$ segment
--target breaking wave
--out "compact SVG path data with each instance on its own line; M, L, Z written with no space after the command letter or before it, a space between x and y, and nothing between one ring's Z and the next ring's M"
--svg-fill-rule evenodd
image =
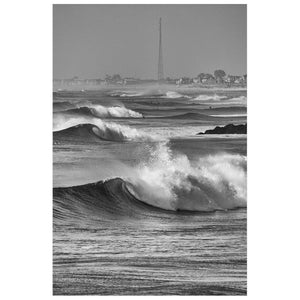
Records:
M223 101L222 102L223 105L228 105L226 106L230 105L234 106L237 105L246 107L247 103L247 97L243 95L241 96L235 97L227 99Z
M131 98L138 97L144 97L150 98L161 95L162 92L158 89L153 89L149 88L151 89L145 89L141 91L134 90L130 90L116 91L108 95L115 97L129 97L127 98L133 97Z
M144 95L146 93L142 92L124 92L118 95L120 97L139 97ZM117 96L116 93L115 96Z
M191 162L185 154L174 154L166 143L158 143L152 150L151 156L148 162L140 164L135 170L135 176L127 179L130 184L129 189L134 196L140 200L157 207L170 210L211 211L218 210L231 209L239 207L246 207L246 157L234 154L225 154L212 155L201 157L196 161Z
M76 108L76 105L70 102L66 101L62 101L60 102L53 102L53 111L56 112L63 111Z
M129 140L138 141L151 141L158 140L158 137L149 134L141 130L124 125L122 125L112 122L106 122L99 119L93 118L74 118L68 119L62 118L64 119L56 120L56 124L54 124L54 134L53 132L55 138L63 136L68 136L71 132L73 137L79 136L84 138L84 133L86 133L86 137L90 137L92 133L92 135L104 140L113 141L125 141ZM85 126L83 131L82 126ZM89 126L89 128L85 127ZM72 130L69 129L72 128Z
M114 106L108 107L96 104L86 104L82 106L78 103L75 108L68 109L63 112L65 113L78 114L89 115L101 118L143 118L142 114L127 108L123 106Z
M189 96L180 94L180 93L173 91L168 91L165 96L162 96L162 98L176 99L179 98L192 98Z
M121 177L108 180L79 186L70 187L56 188L53 189L53 201L54 199L53 211L54 219L58 222L70 218L78 222L78 219L83 219L87 222L92 222L98 219L102 221L106 219L108 221L118 221L122 215L122 220L130 218L137 219L148 217L158 217L164 212L137 199L127 190L127 184Z
M99 117L108 118L143 118L143 116L142 114L135 111L129 109L125 107L118 106L110 107L106 107L99 105L94 105L91 109L93 113L94 114Z
M245 96L238 96L240 97L235 97L228 100L231 101L239 101L237 102L241 101L242 102L247 101L247 97Z
M203 101L207 101L211 100L215 101L219 101L219 100L227 98L226 96L222 96L215 94L213 95L200 95L192 100Z
M183 211L206 212L239 208L247 206L246 196L246 156L225 153L200 157L196 161L191 161L183 154L173 153L166 142L161 142L151 146L149 159L133 167L126 178L116 178L80 186L54 189L54 197L58 202L63 200L65 206L67 201L72 202L71 206L78 202L82 205L91 206L92 211L101 214L123 215L129 217L146 216L160 209L166 213L170 211Z

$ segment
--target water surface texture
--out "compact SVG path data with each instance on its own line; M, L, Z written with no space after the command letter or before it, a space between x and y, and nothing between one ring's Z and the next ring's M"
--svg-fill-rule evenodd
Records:
M247 93L242 90L220 90L174 89L159 86L150 88L132 87L105 88L99 91L81 91L57 90L53 94L53 295L245 295L247 291L247 139L245 134L215 135L196 135L200 132L229 124L245 124L247 112Z

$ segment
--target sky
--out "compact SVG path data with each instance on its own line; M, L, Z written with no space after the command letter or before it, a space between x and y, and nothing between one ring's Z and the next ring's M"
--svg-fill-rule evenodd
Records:
M242 75L247 73L247 5L132 5L61 5L55 4L53 8L53 78L69 78L76 76L83 78L104 78L106 74L119 74L123 77L135 77L147 79L156 79L158 64L159 18L162 17L162 38L164 77L180 77L184 76L193 77L202 72L212 73L217 69L222 69L229 75Z

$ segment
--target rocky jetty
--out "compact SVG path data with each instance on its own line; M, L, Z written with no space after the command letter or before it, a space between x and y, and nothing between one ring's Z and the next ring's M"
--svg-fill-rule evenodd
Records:
M198 135L207 134L247 134L247 124L233 125L235 124L229 124L223 127L218 126L211 130L206 130L203 134L203 132L198 133Z

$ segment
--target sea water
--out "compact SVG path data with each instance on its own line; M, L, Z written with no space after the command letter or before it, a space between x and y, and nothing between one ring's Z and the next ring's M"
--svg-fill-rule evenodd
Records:
M98 91L54 91L53 114L53 179L54 185L53 279L53 294L61 295L245 295L247 290L247 258L246 251L247 203L246 199L247 149L246 135L196 135L206 130L231 123L246 124L246 91L216 91L178 90L155 88L124 88L106 88Z

